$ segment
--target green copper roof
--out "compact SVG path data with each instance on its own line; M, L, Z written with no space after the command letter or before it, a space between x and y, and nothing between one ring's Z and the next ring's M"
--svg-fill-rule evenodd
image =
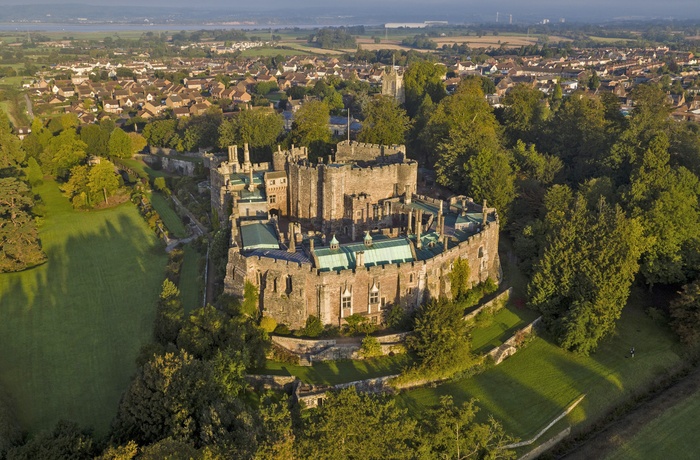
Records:
M415 261L411 251L410 242L405 238L395 238L393 239L375 240L371 246L367 246L363 243L354 243L342 245L337 249L333 250L327 247L319 248L315 249L315 254L318 261L318 269L322 271L329 271L356 268L355 252L364 252L364 267L387 264L408 262Z
M279 249L279 242L274 227L270 224L255 223L251 224L243 225L240 227L243 246L243 250L264 249Z

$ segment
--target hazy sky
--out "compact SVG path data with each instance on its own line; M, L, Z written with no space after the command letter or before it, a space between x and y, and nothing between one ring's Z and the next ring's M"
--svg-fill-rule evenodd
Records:
M304 10L313 9L316 15L340 12L352 14L365 15L376 13L384 16L394 11L399 14L408 12L423 15L428 19L432 16L443 18L448 17L454 18L454 22L463 22L471 16L478 15L485 18L494 17L497 11L504 15L533 15L552 18L567 17L573 19L578 15L588 17L592 16L611 19L622 16L632 17L639 16L683 19L700 18L700 0L499 0L485 2L482 0L357 0L338 2L319 0L260 0L256 1L246 0L121 0L117 2L110 0L0 0L0 6L23 4L57 4L76 3L96 5L133 5L153 7L179 7L205 9L224 9L229 12L264 11L279 9L289 10L294 9Z

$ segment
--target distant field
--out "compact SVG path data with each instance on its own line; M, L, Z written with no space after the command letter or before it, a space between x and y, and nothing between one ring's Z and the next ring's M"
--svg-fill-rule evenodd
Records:
M636 40L633 38L611 37L606 37L588 36L587 38L595 42L602 43L609 43L624 42L632 41Z
M60 193L55 182L49 181L36 189L45 202L46 212L39 233L49 260L42 266L19 273L0 275L0 383L14 399L22 427L32 434L51 427L60 419L74 420L84 427L93 427L98 437L105 434L116 412L122 392L126 389L135 369L135 359L141 346L151 340L156 301L164 275L166 259L162 244L148 227L133 204L129 203L107 210L84 212L75 211Z
M471 47L477 48L484 47L498 47L502 45L509 47L518 47L537 43L540 37L536 35L528 36L524 34L502 34L497 36L491 35L486 35L479 37L475 35L463 36L430 37L430 39L436 43L440 49L443 45L451 46L455 44L460 45L464 43ZM401 40L406 37L401 36L397 37L390 34L388 40L380 36L381 43L376 44L373 39L367 38L361 38L356 41L364 50L392 49L409 50L414 48L401 45ZM554 36L548 36L548 42L553 43L561 41L572 41L564 37ZM421 51L426 52L429 50L423 50L415 49L415 51ZM411 37L417 34L409 35Z
M246 57L262 57L282 55L284 56L303 55L315 54L311 51L309 51L298 49L274 48L253 48L242 51L241 56Z

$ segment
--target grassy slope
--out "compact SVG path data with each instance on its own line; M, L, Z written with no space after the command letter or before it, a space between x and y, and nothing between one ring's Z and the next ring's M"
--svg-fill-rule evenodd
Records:
M514 335L516 331L532 321L539 315L535 312L524 308L518 308L509 304L504 308L500 310L491 318L486 320L478 325L471 333L472 348L473 352L480 354L485 353L496 347L502 345L504 341L508 339Z
M157 211L167 228L175 237L182 238L186 237L188 233L181 219L171 206L168 201L161 193L153 192L150 197L153 208Z
M195 309L202 306L202 282L199 271L199 262L202 257L190 244L184 247L184 257L179 286L181 293L181 297L186 315L190 314Z
M700 391L676 405L668 408L662 415L649 423L631 439L620 446L619 450L606 458L609 460L636 459L668 459L697 458L697 442L698 420L697 415L700 411Z
M402 404L416 414L427 407L438 404L441 395L451 394L457 403L476 397L484 409L480 416L484 419L489 412L503 422L506 429L514 435L524 439L531 437L558 415L582 393L588 396L567 418L552 429L550 436L568 424L587 425L631 393L644 387L656 376L679 361L680 347L670 331L656 324L635 305L630 305L625 310L614 337L604 341L594 355L587 357L569 353L542 338L537 338L524 349L498 366L472 378L453 382L433 388L423 388L402 393L399 397ZM635 359L626 357L631 346L637 347Z
M162 280L166 258L162 246L130 203L112 209L90 212L75 212L54 183L48 182L37 189L46 203L46 217L39 233L49 261L42 266L21 273L0 275L0 382L15 399L21 424L32 433L53 426L58 419L70 419L95 428L97 436L105 433L116 411L121 394L126 388L135 369L135 359L139 349L151 336L154 307Z

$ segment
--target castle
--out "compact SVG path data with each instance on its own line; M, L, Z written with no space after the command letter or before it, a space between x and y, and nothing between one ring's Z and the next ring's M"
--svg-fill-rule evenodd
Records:
M446 201L418 194L418 164L406 157L405 146L381 146L345 141L338 144L336 154L312 165L305 147L274 151L271 163L251 163L247 144L240 163L236 146L229 147L227 160L211 168L211 206L223 224L229 221L232 230L225 281L225 293L242 296L246 281L258 287L260 307L264 314L294 329L303 327L309 315L315 315L325 324L340 326L348 316L358 314L380 324L387 309L396 304L413 309L428 297L452 296L450 273L457 258L469 261L470 284L501 277L498 250L499 221L496 211L462 196L455 196Z

